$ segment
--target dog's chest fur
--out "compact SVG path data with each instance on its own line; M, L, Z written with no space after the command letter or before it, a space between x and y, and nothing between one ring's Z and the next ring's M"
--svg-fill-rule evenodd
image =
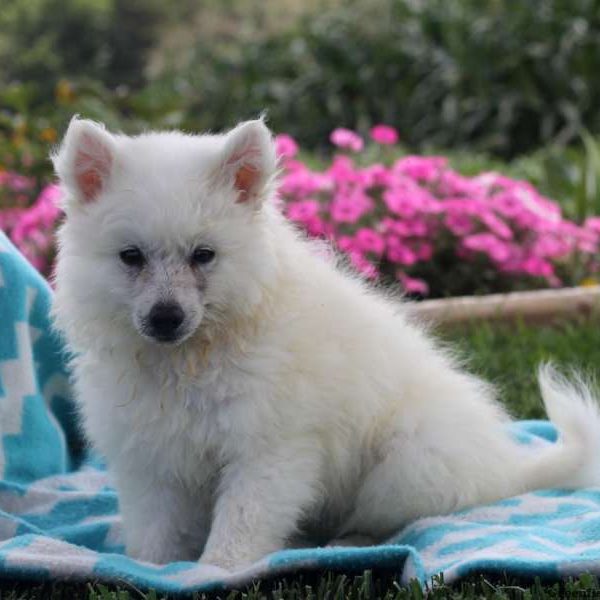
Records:
M237 369L224 362L214 361L197 372L192 364L154 363L133 369L121 366L120 385L115 386L115 365L97 363L93 369L87 366L85 376L79 379L92 387L95 395L106 389L102 402L91 399L89 390L79 396L88 400L83 407L83 412L94 441L110 461L112 455L129 455L131 463L140 469L140 462L166 482L177 481L191 487L204 484L205 480L219 470L232 451L232 442L248 408L244 407L245 393L249 379ZM114 389L119 389L119 396L114 395Z

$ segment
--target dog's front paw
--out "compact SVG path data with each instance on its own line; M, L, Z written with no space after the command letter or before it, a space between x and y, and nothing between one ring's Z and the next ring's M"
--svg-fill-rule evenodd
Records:
M327 547L363 547L375 545L375 541L373 537L357 534L342 537L333 539L327 545Z
M253 561L247 557L237 556L230 553L215 551L208 551L201 555L199 563L219 567L231 571L239 571L251 565Z
M127 550L127 555L136 560L157 564L165 564L178 561L189 560L194 560L198 555L197 553L195 558L181 546L163 541L162 543L154 543L156 544L147 543L143 545L128 545Z

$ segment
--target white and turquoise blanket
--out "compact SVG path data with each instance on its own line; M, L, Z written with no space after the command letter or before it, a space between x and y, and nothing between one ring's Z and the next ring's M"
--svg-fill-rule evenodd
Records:
M425 585L433 575L443 572L446 582L477 572L557 578L589 571L600 575L600 488L576 491L545 490L447 516L420 520L399 531L387 544L369 548L320 548L282 551L267 557L243 572L233 573L199 563L181 562L160 566L138 562L125 557L117 498L101 462L87 455L77 431L70 391L57 340L50 333L48 313L51 290L0 231L0 578L31 580L96 580L119 583L129 582L138 587L168 591L207 590L249 583L252 579L276 576L301 570L362 570L368 568L394 570L405 584L415 578ZM514 429L521 442L534 446L553 443L555 432L547 422L522 422Z

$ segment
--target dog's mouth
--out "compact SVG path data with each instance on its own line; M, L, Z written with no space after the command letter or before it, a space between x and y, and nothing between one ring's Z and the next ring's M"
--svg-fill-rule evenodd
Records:
M166 332L158 331L154 331L150 328L142 327L138 329L138 333L146 340L155 344L163 346L176 346L182 343L192 335L193 331L191 331L187 328L184 329Z
M147 335L146 337L150 338L151 340L161 344L169 345L170 344L177 344L184 336L173 334L160 334L158 335Z
M189 327L181 327L174 331L164 332L155 331L143 325L135 328L142 338L151 343L162 347L177 346L181 345L193 335L196 329Z

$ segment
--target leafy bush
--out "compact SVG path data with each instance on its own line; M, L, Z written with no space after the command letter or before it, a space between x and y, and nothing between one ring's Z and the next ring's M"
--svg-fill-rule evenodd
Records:
M67 77L73 79L83 78L95 79L110 86L124 84L135 86L143 82L148 51L154 46L161 23L169 13L166 5L158 0L3 0L0 15L0 60L3 66L0 82L7 84L17 81L35 83L29 86L41 103L46 95L50 94L59 79Z
M16 82L0 89L0 168L35 177L38 187L51 180L52 168L48 156L54 144L60 139L73 115L77 114L103 122L113 130L120 130L130 133L137 133L149 126L148 121L130 114L135 93L126 91L115 93L99 83L88 80L73 82L66 79L60 79L53 90L40 103L35 86ZM164 125L158 118L156 126Z
M396 125L411 150L467 148L508 158L553 142L563 145L575 140L583 128L600 135L600 77L600 0L545 0L517 3L470 0L338 0L333 8L308 11L300 20L290 20L283 30L249 28L242 10L219 28L208 17L197 25L195 48L169 63L166 51L158 62L166 66L147 83L148 58L159 34L194 10L192 0L169 5L158 0L4 0L0 18L0 59L4 67L0 79L5 89L20 88L26 90L28 111L48 115L58 81L67 80L74 88L94 88L101 101L80 104L86 117L105 109L128 119L155 125L178 126L192 131L221 129L267 109L273 128L293 134L306 147L319 148L332 128L342 125L365 132L371 124L383 121ZM233 3L212 2L201 9L226 18ZM10 109L0 100L0 111Z
M43 182L51 176L47 153L74 113L104 121L111 127L133 133L146 128L177 127L191 131L220 130L267 109L273 129L292 133L306 148L323 150L328 132L339 124L365 132L371 124L382 121L394 124L400 130L404 146L427 153L443 147L445 155L452 148L505 157L519 155L514 170L565 204L568 214L581 220L591 211L598 212L598 161L593 159L589 144L565 150L565 143L578 139L585 126L592 135L600 133L600 77L600 0L543 0L533 3L478 2L474 0L363 0L337 0L335 8L311 12L282 31L267 26L259 35L253 27L247 33L242 11L233 18L225 9L237 3L209 3L202 9L234 20L212 32L200 26L197 43L187 60L167 65L159 76L143 85L147 56L159 30L193 10L191 0L169 6L156 0L6 0L0 13L0 59L4 65L0 89L0 164L19 173L33 174ZM531 148L534 153L521 162L519 154Z
M489 151L504 157L513 156L554 140L564 143L574 140L582 126L600 133L600 77L600 0L540 0L536 2L481 2L477 0L431 0L423 3L409 0L347 0L334 10L313 12L291 30L253 38L216 39L201 34L185 69L168 69L160 84L179 90L186 113L183 124L215 129L227 126L239 118L255 115L266 108L275 129L287 131L309 147L319 146L332 128L342 125L364 132L370 125L381 121L395 124L413 150L429 145L446 148L459 147Z

